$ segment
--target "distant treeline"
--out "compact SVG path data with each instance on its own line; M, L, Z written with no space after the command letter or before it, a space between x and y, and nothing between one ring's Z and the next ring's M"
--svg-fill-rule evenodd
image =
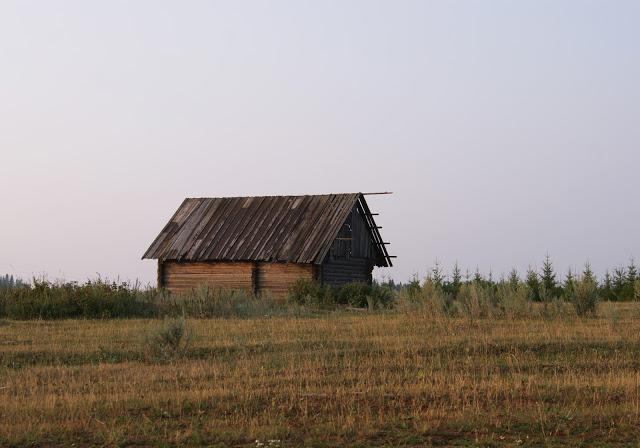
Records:
M20 287L27 286L27 284L20 279L14 278L14 276L12 275L5 274L4 276L0 276L0 288L7 288Z
M540 302L571 297L579 280L584 280L592 282L596 285L599 299L606 301L627 301L640 300L640 274L633 258L626 267L621 266L608 271L600 278L594 273L588 261L580 271L569 269L564 275L560 275L556 272L551 257L547 255L539 272L530 266L522 276L516 269L512 269L506 277L502 276L496 280L492 272L485 276L477 269L472 273L466 269L464 273L456 262L448 274L443 267L437 260L424 280L438 286L446 293L456 296L464 284L473 284L491 287L495 287L506 284L513 286L521 284L528 287L531 301ZM419 286L422 282L416 275L409 283L396 283L392 280L385 282L396 289Z

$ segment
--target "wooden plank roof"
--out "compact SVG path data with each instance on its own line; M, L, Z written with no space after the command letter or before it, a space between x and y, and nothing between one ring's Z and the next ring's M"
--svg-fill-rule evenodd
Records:
M358 210L363 210L364 198L361 193L294 196L271 196L208 198L186 198L173 216L145 253L143 259L194 261L226 260L231 261L276 261L320 264L351 210L359 203ZM379 252L382 266L392 265L384 247L375 247ZM373 240L382 241L376 226L370 224ZM373 218L369 215L368 222L373 223Z

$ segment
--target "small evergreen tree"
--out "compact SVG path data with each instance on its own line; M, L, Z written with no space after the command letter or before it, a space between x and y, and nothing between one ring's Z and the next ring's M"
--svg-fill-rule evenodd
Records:
M481 274L478 266L476 266L476 271L475 269L474 277L473 281L478 284L482 283L484 280Z
M575 292L575 287L576 281L575 276L570 267L564 280L563 287L563 294L566 299L571 299Z
M608 268L605 273L600 291L600 295L604 300L613 301L617 298L616 297L613 291L612 278Z
M508 282L509 286L513 288L517 288L520 282L519 274L518 273L517 269L513 268L510 272Z
M458 262L456 261L453 268L452 275L452 280L450 286L451 291L455 299L456 298L462 284L462 277L460 268Z
M582 279L595 282L597 281L596 277L592 270L591 265L589 261L587 261L584 266L584 269L582 275Z
M629 265L626 270L626 279L625 284L622 291L622 300L635 300L635 283L638 278L638 272L633 258L632 258Z
M433 267L433 269L432 267L430 278L433 283L437 286L442 287L444 283L445 277L441 266L437 258Z
M556 295L557 289L556 275L554 271L553 265L549 254L546 254L545 259L543 263L541 278L541 282L542 288L544 292L545 298L549 299L555 295Z
M529 289L530 293L530 299L534 301L541 301L540 294L540 284L537 272L529 266L527 271L525 283Z
M418 277L418 273L414 273L412 277L407 286L407 290L411 298L415 298L419 292L421 287L420 282Z
M613 291L616 300L625 300L624 294L624 290L627 282L627 277L626 272L624 267L618 267L614 269L613 276Z
M627 269L627 282L633 284L638 278L638 274L634 259L632 258L631 257L630 263Z

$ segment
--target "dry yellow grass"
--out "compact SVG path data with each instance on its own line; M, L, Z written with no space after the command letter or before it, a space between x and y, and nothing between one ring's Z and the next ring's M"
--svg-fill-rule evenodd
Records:
M6 322L0 326L0 445L25 445L34 442L43 445L185 445L256 446L255 440L278 439L271 446L400 445L501 445L636 446L640 437L640 321L634 317L636 308L604 309L606 317L581 320L470 320L399 314L330 315L316 318L282 318L239 320L188 320L197 336L186 358L167 363L152 362L144 356L146 335L162 323L156 320Z

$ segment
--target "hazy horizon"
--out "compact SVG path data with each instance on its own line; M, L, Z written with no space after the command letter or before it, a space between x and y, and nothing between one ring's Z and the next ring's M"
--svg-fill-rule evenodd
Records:
M598 273L640 256L639 206L640 118L640 3L632 1L533 1L271 2L85 2L78 1L40 2L4 1L0 6L0 201L4 210L0 224L0 271L27 279L46 274L49 279L83 280L97 276L155 282L156 264L140 257L185 197L393 191L394 195L366 197L396 258L392 269L376 269L373 274L405 282L414 274L424 277L436 258L449 270L456 259L463 269L506 274L513 266L523 273L529 265L540 267L546 253L550 254L561 277L570 266L579 270L588 258Z

